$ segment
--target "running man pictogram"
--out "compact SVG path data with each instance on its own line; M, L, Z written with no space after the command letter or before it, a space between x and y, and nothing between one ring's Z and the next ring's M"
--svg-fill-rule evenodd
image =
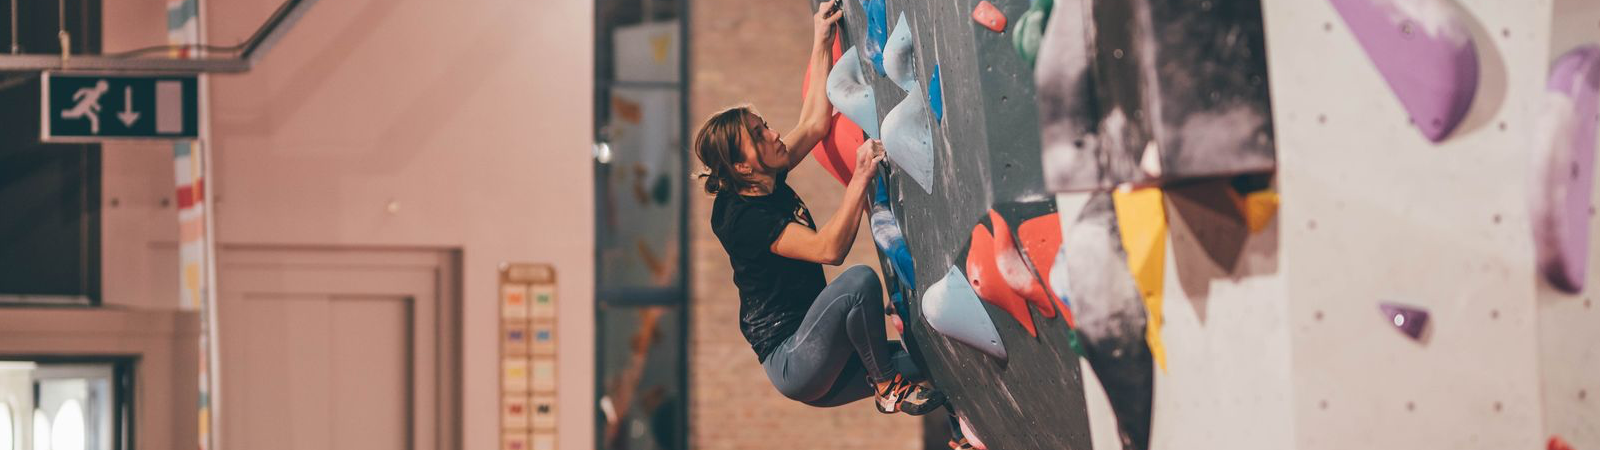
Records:
M108 82L103 79L98 81L93 88L83 88L74 93L73 100L78 102L73 108L61 111L61 117L66 119L77 118L87 118L90 122L92 134L98 134L98 115L101 108L98 100L109 88Z

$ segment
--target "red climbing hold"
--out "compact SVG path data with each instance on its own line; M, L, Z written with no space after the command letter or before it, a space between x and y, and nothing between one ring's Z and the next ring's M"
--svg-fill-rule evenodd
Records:
M994 245L996 264L1009 287L1041 311L1041 315L1047 318L1052 318L1056 316L1054 298L1047 291L1022 259L1009 225L998 212L990 209L989 214L994 230Z
M813 149L811 153L820 165L843 184L848 184L853 174L853 153L865 140L863 130L843 114L834 114L830 121L829 130ZM840 39L835 39L832 53L835 61L842 56ZM805 73L803 88L803 98L810 86L810 71L808 67Z
M980 223L975 226L972 232L966 264L966 272L970 283L981 299L1000 308L1008 313L1033 337L1037 337L1037 332L1027 307L1027 302L1007 285L996 262L994 244L994 236Z
M1575 450L1572 446L1558 436L1551 436L1547 443L1547 450Z
M1022 243L1022 248L1032 262L1039 277L1045 284L1045 290L1059 306L1064 318L1070 326L1076 328L1075 321L1069 308L1055 293L1060 291L1050 284L1050 276L1062 242L1059 213L1053 213L1024 220L1017 230L1018 236Z
M976 22L997 33L1005 31L1007 19L1001 11L988 1L984 0L979 3L972 12L972 17Z

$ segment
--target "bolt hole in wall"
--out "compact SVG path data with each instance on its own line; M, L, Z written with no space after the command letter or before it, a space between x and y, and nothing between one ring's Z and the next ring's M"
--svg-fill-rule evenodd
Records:
M0 358L0 450L120 450L129 448L133 419L131 415L133 360L129 358Z

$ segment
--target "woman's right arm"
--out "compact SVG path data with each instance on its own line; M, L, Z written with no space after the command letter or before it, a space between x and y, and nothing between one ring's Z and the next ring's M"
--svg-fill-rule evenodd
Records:
M789 258L831 265L840 265L853 244L865 208L868 191L875 177L877 165L884 157L881 141L870 139L858 148L854 175L845 190L844 196L831 220L815 231L797 223L788 224L771 246L772 253Z

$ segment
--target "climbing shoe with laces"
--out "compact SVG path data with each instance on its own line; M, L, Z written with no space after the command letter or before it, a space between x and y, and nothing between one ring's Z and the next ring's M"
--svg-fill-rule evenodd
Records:
M874 383L876 390L876 406L879 411L886 414L902 412L915 416L923 415L940 407L946 402L945 394L933 389L924 382L918 383L910 381L900 374L896 374L893 378L887 381Z

